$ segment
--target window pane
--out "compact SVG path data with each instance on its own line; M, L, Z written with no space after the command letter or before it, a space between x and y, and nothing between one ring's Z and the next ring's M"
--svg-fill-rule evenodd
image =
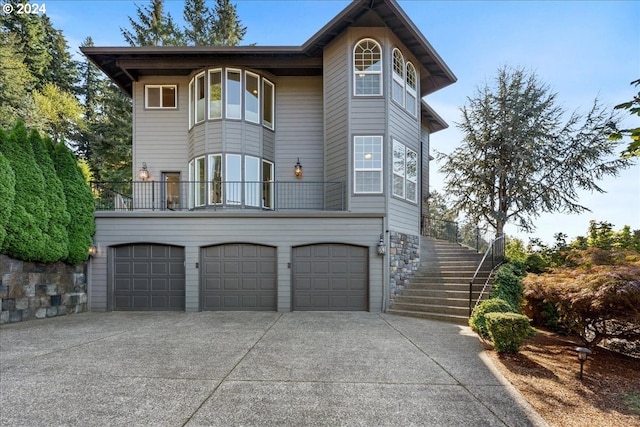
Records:
M269 128L273 130L274 119L273 121L274 115L273 107L274 103L274 85L267 81L263 79L263 124Z
M190 161L188 166L189 186L189 208L193 208L194 207L195 197L195 163L192 159L192 161Z
M222 78L221 71L217 70L218 71L211 71L209 75L210 80L209 87L209 97L210 101L209 114L209 118L214 119L222 117Z
M266 161L262 161L262 170L263 192L263 207L265 208L272 209L273 207L273 168L273 163Z
M380 46L374 41L369 39L364 39L354 49L353 65L354 69L354 83L356 95L381 95L381 87L382 59Z
M260 165L260 161L258 158L250 156L245 156L245 201L246 205L254 207L260 207L261 194Z
M354 191L358 193L378 193L382 192L382 137L378 136L356 136L354 139L354 160L355 182Z
M194 80L191 80L189 84L189 127L191 128L194 124L195 102Z
M393 141L393 148L393 195L404 198L405 194L405 146L397 141Z
M176 86L162 86L162 108L176 108Z
M225 186L226 193L226 204L242 204L241 194L242 196L242 186L241 155L226 155L226 180L227 182Z
M246 79L245 88L245 120L250 121L255 123L259 123L259 78L251 74L247 73L245 75Z
M197 77L196 80L196 122L200 122L204 120L205 114L205 85L204 74Z
M362 171L360 172L356 172L356 184L355 193L377 193L381 192L381 172L367 171Z
M411 114L415 116L416 114L416 100L415 96L408 92L407 93L406 104L406 108Z
M356 76L356 94L363 95L380 95L380 74L360 74Z
M160 87L147 87L147 107L152 108L157 108L161 107L160 100Z
M227 71L226 115L227 118L240 119L241 117L241 73L238 71Z
M209 171L210 187L209 204L218 204L222 203L222 166L221 155L209 155Z
M201 206L205 204L206 190L206 181L205 158L201 157L196 159L195 167L195 171L196 189L196 200L195 202L196 206Z
M417 201L417 189L418 163L417 161L418 157L416 152L409 149L407 149L406 166L406 196L407 200L413 201Z

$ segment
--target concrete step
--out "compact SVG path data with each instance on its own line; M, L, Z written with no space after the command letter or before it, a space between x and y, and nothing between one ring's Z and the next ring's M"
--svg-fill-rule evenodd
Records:
M432 295L426 296L414 296L401 294L396 297L393 303L393 307L404 304L415 304L426 307L433 306L460 307L468 309L469 305L468 292L466 296L454 297L456 298L450 296L438 297Z
M395 309L418 312L423 312L447 315L462 316L468 316L468 301L465 307L446 305L414 303L402 302L397 303L395 302L391 304L391 309Z
M410 287L401 291L399 295L402 296L407 296L441 298L464 299L469 297L468 287L464 290L454 290L447 288L440 289L426 288L422 289ZM477 290L472 293L472 298L477 299L480 295L480 291ZM490 288L487 292L485 293L490 293Z
M385 313L396 315L427 319L444 321L457 324L464 325L468 325L468 316L459 316L436 313L431 313L415 311L408 310L394 309L388 309Z

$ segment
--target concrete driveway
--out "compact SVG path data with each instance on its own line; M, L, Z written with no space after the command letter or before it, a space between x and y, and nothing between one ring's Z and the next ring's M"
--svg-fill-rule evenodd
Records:
M0 424L16 426L55 425L110 426L222 426L245 425L278 426L413 426L516 426L545 425L540 418L492 368L477 338L468 328L440 322L371 313L257 313L242 312L162 313L135 313L116 312L83 314L0 326Z

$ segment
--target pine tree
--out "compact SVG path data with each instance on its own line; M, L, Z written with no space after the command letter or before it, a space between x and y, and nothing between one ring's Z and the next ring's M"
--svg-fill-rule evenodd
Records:
M184 19L187 24L184 30L184 32L187 43L196 46L206 46L215 45L216 41L214 31L215 17L211 10L205 4L205 0L186 0L183 13Z
M132 30L121 28L121 32L127 42L132 46L181 46L186 45L184 36L174 22L170 14L164 14L164 0L152 0L150 6L143 7L137 6L137 21L130 17L129 20Z
M76 61L73 61L67 42L61 31L54 28L48 16L42 15L42 24L45 30L45 42L51 55L51 60L45 72L43 77L45 81L54 84L64 91L72 94L76 93L79 76L78 65Z
M0 37L0 128L9 129L13 127L17 120L21 118L30 126L37 125L38 119L36 114L34 114L33 101L30 93L35 84L36 79L34 78L25 62L25 56L19 52L16 42L17 37L12 34L6 34L6 37Z
M247 30L246 26L243 26L237 15L236 6L230 3L230 0L216 0L216 5L214 9L215 18L214 29L214 39L216 45L233 46L237 46L243 39Z
M85 119L85 126L80 133L77 144L76 151L79 156L88 160L92 155L92 143L96 140L95 127L97 122L101 117L103 109L101 105L104 95L104 90L106 83L99 70L92 62L85 58L85 60L79 64L79 68L81 79L81 84L78 89L78 93L83 101L82 105ZM82 43L81 47L90 47L95 46L91 37L87 37Z

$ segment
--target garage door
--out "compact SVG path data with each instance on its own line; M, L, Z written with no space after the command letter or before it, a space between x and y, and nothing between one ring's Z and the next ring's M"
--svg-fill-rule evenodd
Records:
M276 248L249 244L227 244L204 248L202 252L202 310L220 310L275 311L277 291Z
M339 244L321 244L293 248L293 310L334 311L342 310L355 311L366 311L368 307L368 248Z
M135 244L115 248L114 267L114 310L185 310L185 283L184 248L172 246L147 244Z

